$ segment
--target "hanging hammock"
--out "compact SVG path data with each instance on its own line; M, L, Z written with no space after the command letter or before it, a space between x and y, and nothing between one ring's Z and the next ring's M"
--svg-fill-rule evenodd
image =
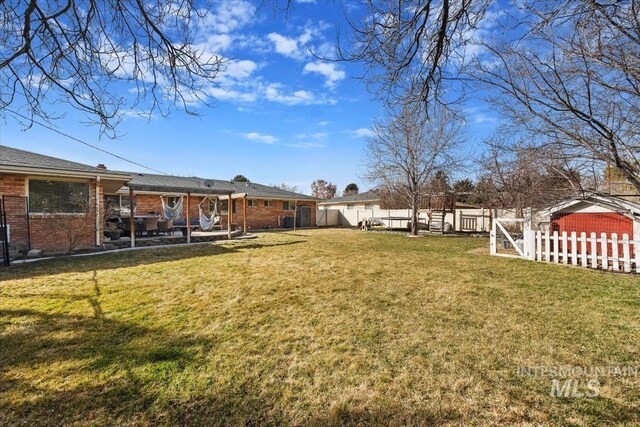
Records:
M203 231L209 231L213 229L215 225L217 225L220 221L220 216L217 216L217 200L214 204L214 208L209 217L206 216L202 207L202 203L206 200L213 201L209 197L205 197L202 201L198 206L199 212L199 217L200 229Z
M177 221L181 216L183 208L183 196L180 196L179 200L175 204L173 207L169 206L164 200L164 196L160 196L162 204L162 208L163 216L165 219Z

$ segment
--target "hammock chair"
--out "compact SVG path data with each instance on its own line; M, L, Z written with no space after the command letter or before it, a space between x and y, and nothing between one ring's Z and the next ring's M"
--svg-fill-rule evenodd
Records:
M199 215L199 219L200 229L203 231L209 231L213 229L220 221L220 216L217 216L217 201L214 202L214 208L209 217L206 216L202 207L202 202L203 204L205 200L214 201L208 197L205 197L198 205Z
M164 196L160 196L162 204L162 208L163 216L165 219L177 221L181 216L183 208L183 196L180 196L179 200L175 203L176 204L172 207L165 203Z

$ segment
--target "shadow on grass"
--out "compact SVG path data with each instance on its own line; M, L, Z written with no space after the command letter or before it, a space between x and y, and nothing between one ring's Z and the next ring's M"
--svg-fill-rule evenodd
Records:
M85 256L66 256L31 263L17 264L0 269L0 281L26 279L49 275L77 272L77 273L98 270L133 267L143 265L182 260L192 258L221 255L249 250L267 249L280 246L288 246L302 243L306 240L294 240L294 241L271 243L258 243L246 241L233 241L224 245L219 244L153 248Z

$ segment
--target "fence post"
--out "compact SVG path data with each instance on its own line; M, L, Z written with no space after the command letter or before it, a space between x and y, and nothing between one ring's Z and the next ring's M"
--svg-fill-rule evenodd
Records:
M584 269L588 267L587 261L588 257L587 246L587 239L586 232L581 232L580 238L581 248L581 255L580 253L581 261L581 265Z
M577 234L575 231L571 231L571 256L572 260L571 261L572 265L576 265L578 264L577 259Z
M551 259L551 247L549 230L547 229L544 236L545 242L545 261L550 263Z
M618 238L617 233L612 233L611 237L612 245L612 263L613 271L619 271L619 257Z
M523 236L524 240L524 251L525 259L530 260L535 260L535 249L536 241L535 237L536 235L534 230L526 229Z
M627 234L623 234L623 264L624 272L630 272L631 270L630 250L629 245L629 235Z
M597 237L595 232L590 233L591 243L591 268L596 269L598 268L598 258Z
M637 273L640 273L640 241L634 240L634 248L635 264L635 268Z
M497 230L496 221L493 221L492 228L490 232L490 254L492 255L496 255L497 253L497 245L496 247L497 241L496 243L497 237Z
M536 257L538 261L542 261L542 234L540 230L539 229L536 233L536 238L535 236L536 242Z
M554 246L553 255L554 263L559 263L559 237L557 229L553 234Z
M602 260L602 269L607 270L608 270L608 246L607 237L606 233L601 233L601 238Z
M568 264L568 247L567 232L563 230L562 235L562 254L563 260L562 260L564 264Z

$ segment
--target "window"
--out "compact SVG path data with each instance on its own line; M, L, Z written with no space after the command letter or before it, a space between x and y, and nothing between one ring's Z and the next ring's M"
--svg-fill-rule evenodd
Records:
M355 208L355 204L347 204L347 210L354 210Z
M272 201L270 200L264 200L264 207L272 207Z
M287 211L291 211L295 210L295 201L284 201L283 204L283 210Z
M226 199L222 199L219 201L219 205L220 213L223 214L228 214L228 200ZM236 212L236 200L232 200L232 213L235 214ZM213 210L213 205L211 207Z
M104 197L105 213L108 215L114 214L117 215L129 215L129 195L105 195ZM137 195L134 195L134 211L137 206Z
M248 199L247 202L247 206L250 207L256 207L257 205L257 201L254 199Z
M83 182L73 182L38 180L33 180L29 179L29 205L30 211L40 213L86 213L90 206L90 196L89 183Z
M368 203L364 205L364 209L368 210L372 210L375 209L375 205L370 203Z
M167 203L169 207L174 207L179 202L180 198L181 197L179 197L172 196L167 198ZM128 196L124 196L127 197L128 199Z

